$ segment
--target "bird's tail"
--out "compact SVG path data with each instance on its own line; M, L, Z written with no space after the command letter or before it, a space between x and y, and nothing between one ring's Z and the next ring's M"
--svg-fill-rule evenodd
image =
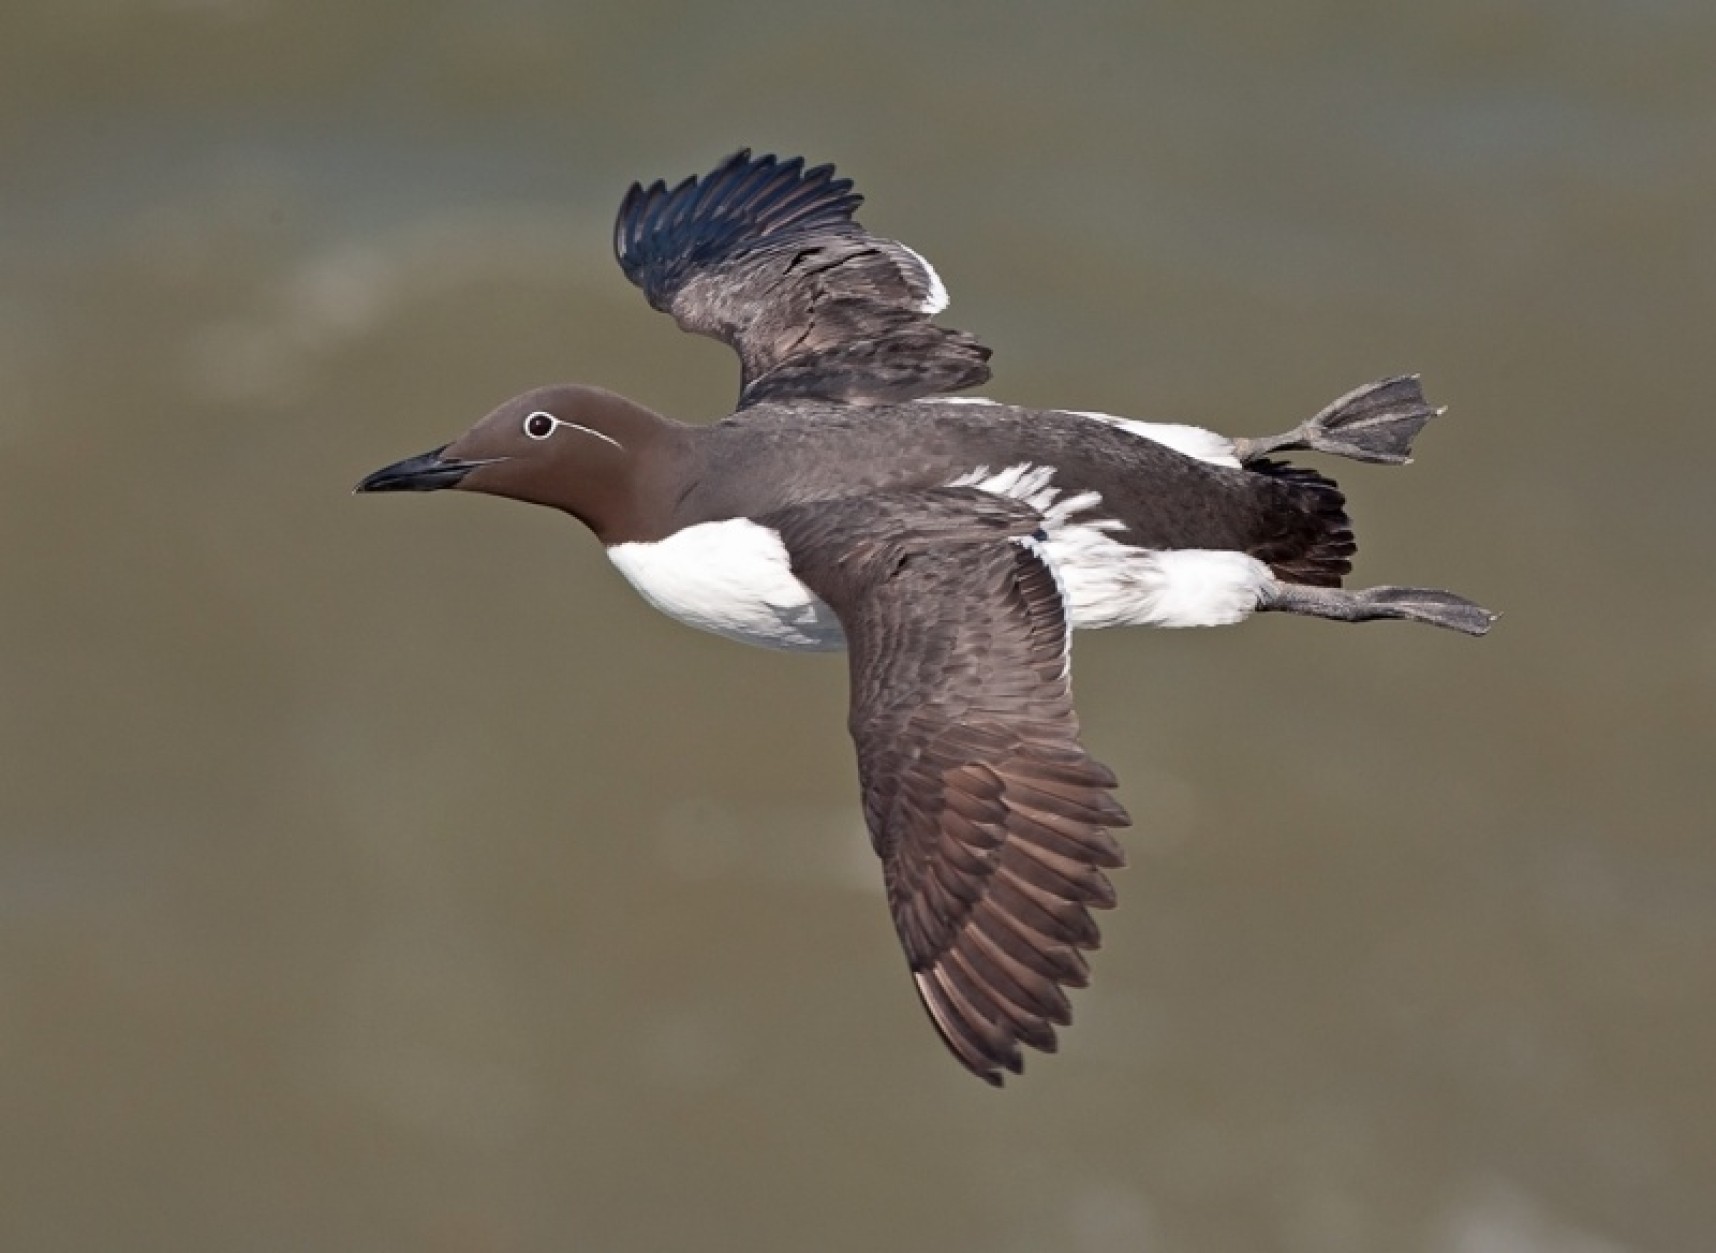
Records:
M1270 566L1276 577L1287 582L1320 587L1338 587L1351 569L1351 559L1358 547L1345 508L1345 497L1333 480L1313 470L1276 461L1258 459L1246 464L1246 470L1272 479L1283 496L1286 507L1275 514L1281 520L1278 530L1248 549L1248 554Z

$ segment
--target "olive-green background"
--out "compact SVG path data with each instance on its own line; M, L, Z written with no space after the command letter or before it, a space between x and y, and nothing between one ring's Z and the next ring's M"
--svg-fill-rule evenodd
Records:
M872 4L291 3L287 0L11 0L0 15L0 1246L8 1250L771 1251L1697 1253L1716 1242L1716 571L1709 370L1716 348L1716 13L1708 3ZM1444 584L1507 612L1493 637L1267 618L1234 630L1083 637L1076 672L1089 745L1123 777L1132 863L1063 1051L994 1093L945 1057L910 992L857 813L840 659L776 656L690 633L639 603L575 524L476 497L352 498L362 472L451 438L505 395L559 378L598 382L689 420L724 414L736 388L731 357L651 312L610 261L610 216L629 180L696 173L742 143L837 162L871 196L863 220L932 257L954 295L946 319L996 348L994 397L1268 433L1370 377L1416 369L1449 412L1405 470L1337 464L1362 540L1357 581Z

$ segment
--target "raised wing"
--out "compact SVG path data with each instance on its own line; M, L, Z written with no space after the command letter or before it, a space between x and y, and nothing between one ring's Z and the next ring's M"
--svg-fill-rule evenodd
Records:
M851 216L863 199L827 165L805 170L801 157L784 161L741 151L701 178L688 178L670 190L663 181L630 187L621 207L615 229L615 253L626 276L685 330L723 340L736 350L743 366L740 407L771 399L812 398L861 404L893 402L958 390L987 380L989 350L967 333L933 325L929 319L947 305L946 292L930 264L904 244L870 235Z
M1113 906L1115 894L1102 869L1123 865L1123 854L1108 829L1130 825L1126 811L1111 797L1116 778L1082 749L1070 691L1068 622L1056 578L1037 548L1039 516L1019 502L958 488L867 497L791 508L763 520L780 532L798 576L836 611L848 639L851 664L851 730L857 747L864 812L883 868L890 908L921 998L946 1043L966 1068L993 1085L1022 1068L1020 1044L1053 1052L1056 1026L1071 1022L1065 988L1085 986L1089 972L1082 952L1098 947L1100 935L1089 909Z

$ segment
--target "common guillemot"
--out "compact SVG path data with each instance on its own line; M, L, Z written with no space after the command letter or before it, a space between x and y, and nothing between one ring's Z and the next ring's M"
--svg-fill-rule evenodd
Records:
M869 234L852 217L862 198L831 168L740 151L704 177L631 188L620 209L614 244L623 273L684 329L728 342L742 362L738 409L712 426L685 425L596 387L559 384L509 399L454 442L370 474L359 492L463 488L557 508L587 524L619 570L652 605L683 622L748 643L793 650L847 649L863 811L882 865L890 907L921 999L945 1043L970 1071L994 1085L1022 1067L1021 1044L1052 1052L1100 935L1089 910L1115 904L1105 871L1124 862L1111 830L1129 825L1112 773L1083 749L1070 689L1070 634L1075 627L1223 625L1267 609L1341 620L1411 619L1481 636L1496 615L1444 590L1392 587L1342 590L1356 546L1334 482L1268 455L1304 449L1389 465L1408 461L1413 439L1434 415L1415 377L1393 377L1356 389L1286 434L1255 440L1083 411L1032 409L948 394L987 381L989 351L971 335L934 324L948 297L933 267L908 246Z

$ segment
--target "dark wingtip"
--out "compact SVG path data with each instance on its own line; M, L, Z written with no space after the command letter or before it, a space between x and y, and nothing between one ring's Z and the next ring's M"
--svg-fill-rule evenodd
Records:
M856 226L853 215L862 200L849 179L839 178L831 164L806 169L803 157L783 159L770 152L755 157L749 148L740 148L703 176L688 177L670 189L662 179L646 185L634 182L623 199L615 224L614 243L616 257L627 278L652 297L671 288L686 271L726 255L755 240L812 230Z

